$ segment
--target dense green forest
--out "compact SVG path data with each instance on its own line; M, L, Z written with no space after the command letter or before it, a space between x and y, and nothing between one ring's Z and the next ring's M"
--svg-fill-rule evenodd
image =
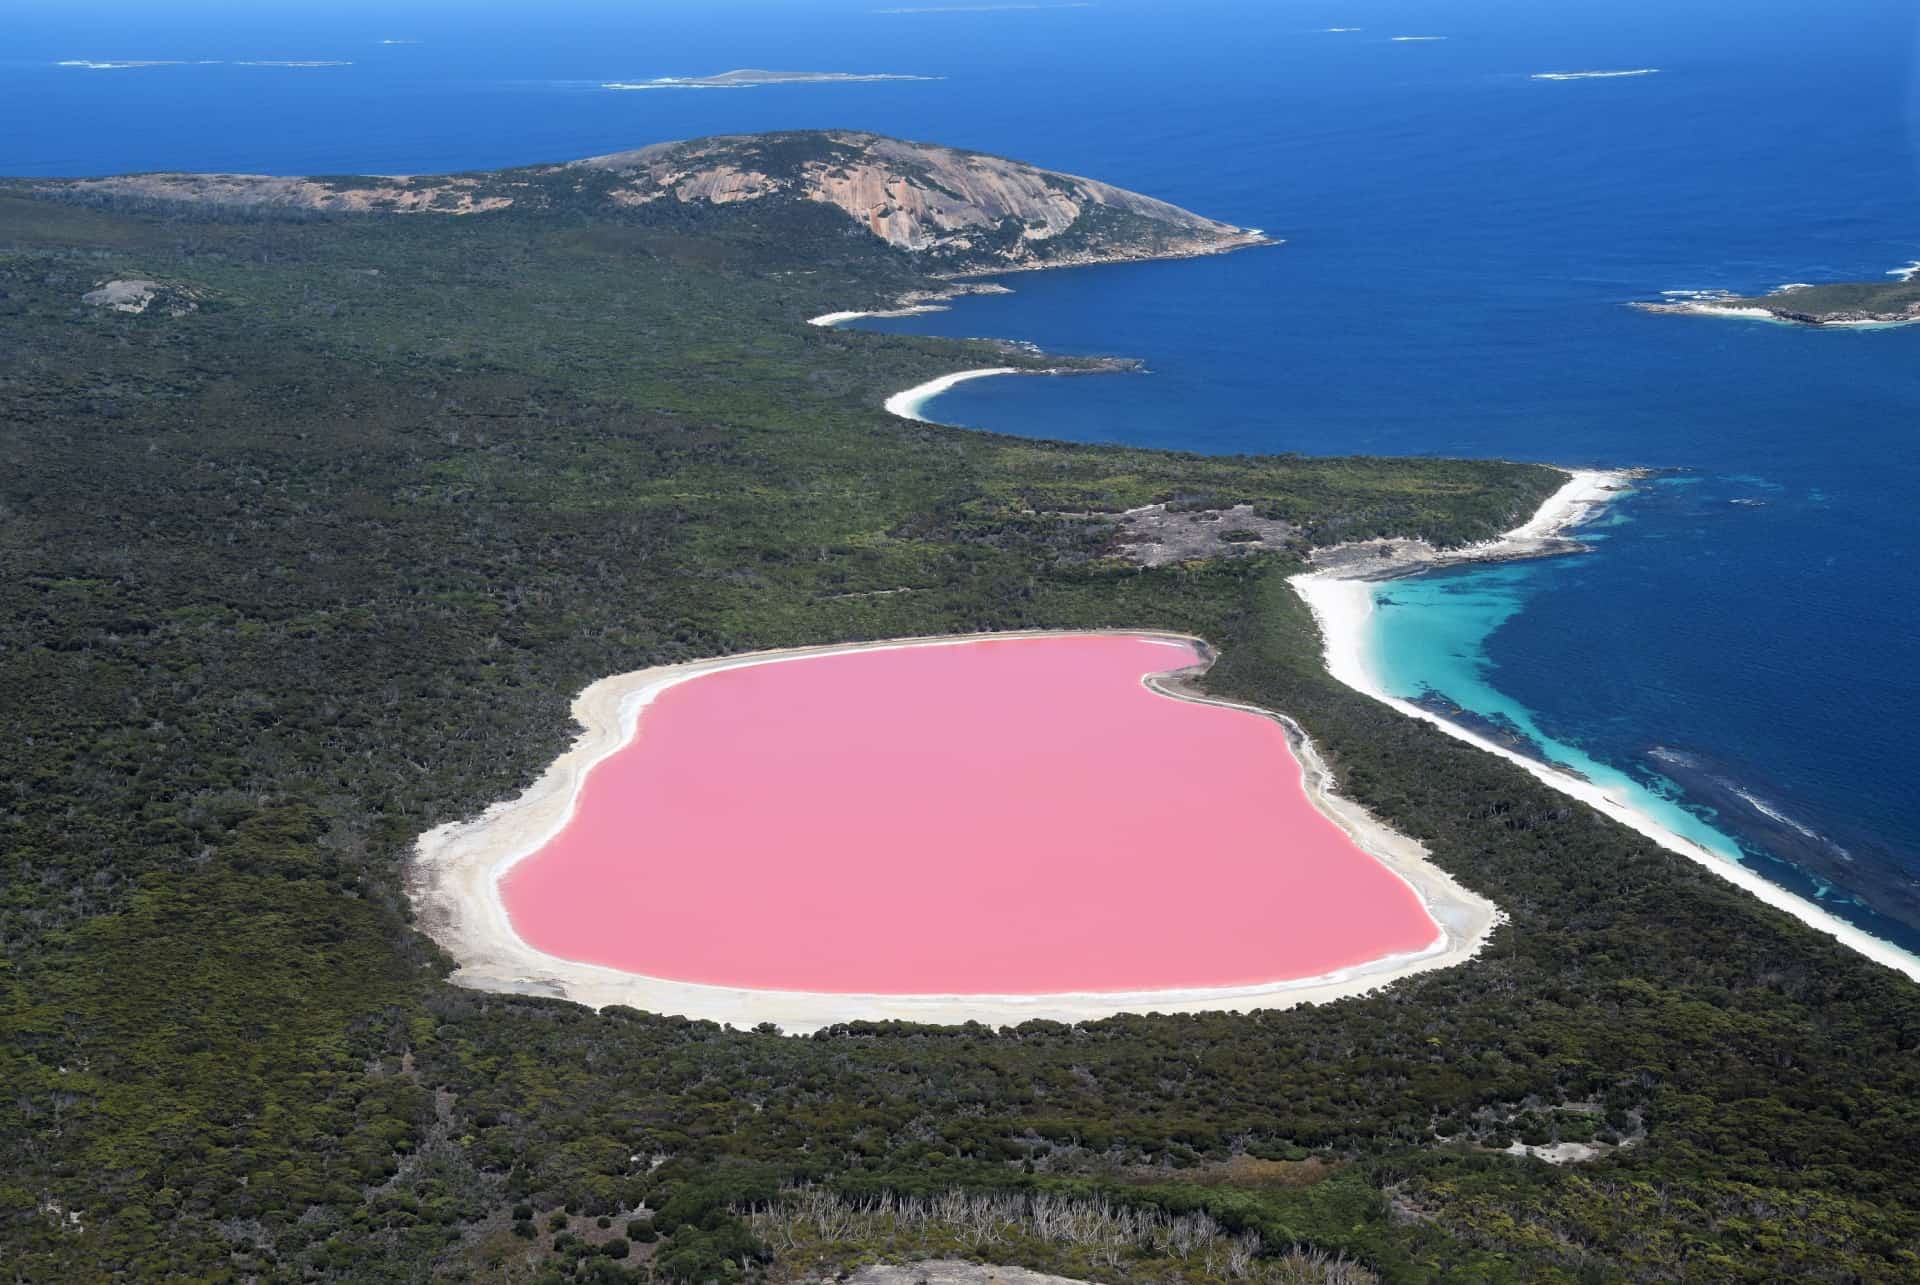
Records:
M1026 441L892 419L884 394L965 364L1040 364L986 345L809 328L803 318L926 285L913 263L822 208L570 205L465 216L316 216L48 197L0 190L0 911L0 1275L27 1281L793 1280L900 1253L950 1253L1114 1280L1920 1280L1920 990L1498 761L1331 682L1310 617L1285 584L1301 548L1142 570L1120 556L1114 512L1148 502L1256 504L1317 543L1392 532L1457 544L1507 528L1561 480L1537 466L1421 460L1206 457ZM1100 624L1188 630L1221 649L1208 688L1290 713L1317 739L1345 787L1510 914L1481 958L1362 999L1279 1012L955 1028L855 1024L804 1038L450 987L448 959L410 926L401 873L415 835L519 790L570 740L570 696L604 674L756 647L983 629ZM183 306L128 315L81 302L104 280L151 279ZM1515 1140L1625 1143L1596 1162L1558 1167L1500 1152Z

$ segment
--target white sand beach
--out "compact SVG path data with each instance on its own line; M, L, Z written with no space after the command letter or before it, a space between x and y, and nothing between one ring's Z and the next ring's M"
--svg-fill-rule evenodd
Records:
M1154 676L1147 684L1169 697L1218 704L1277 719L1286 728L1309 796L1320 810L1417 893L1440 930L1434 942L1421 952L1392 956L1317 977L1225 988L1031 995L861 995L719 987L644 976L550 956L527 945L513 929L498 884L514 864L542 848L570 819L589 771L633 737L645 706L667 687L715 670L863 650L964 643L985 638L1046 637L1047 631L1021 631L757 652L612 676L590 685L574 702L572 712L585 731L522 796L493 805L477 818L442 825L420 837L408 873L408 889L421 927L458 961L453 982L481 990L562 997L598 1008L614 1004L747 1026L771 1021L790 1034L804 1034L841 1021L900 1019L915 1022L1013 1024L1037 1018L1073 1022L1128 1012L1183 1012L1273 1009L1364 994L1406 976L1459 963L1475 955L1502 916L1491 903L1461 886L1429 860L1425 849L1338 794L1317 752L1297 726L1270 711L1201 697L1189 685L1197 670ZM1201 640L1152 630L1107 631L1191 644Z
M807 319L807 325L828 328L864 318L895 318L950 310L947 304L919 304L887 309L861 311L857 310L831 312Z
M1293 576L1289 583L1313 611L1322 633L1326 667L1335 679L1407 715L1431 723L1454 737L1516 764L1544 783L1595 808L1673 852L1694 860L1750 893L1873 960L1920 981L1920 960L1771 882L1745 866L1729 860L1681 836L1590 781L1528 757L1391 694L1384 688L1369 658L1374 579L1365 578L1365 566L1347 566ZM1632 474L1571 470L1569 482L1547 500L1531 519L1499 539L1472 548L1464 557L1492 559L1527 555L1595 514ZM1423 569L1399 567L1388 574Z
M889 413L906 419L933 423L921 412L926 403L960 383L970 380L997 375L1028 373L1048 373L1040 371L1028 372L1016 367L997 367L958 372L938 377L889 396L884 403L884 409Z

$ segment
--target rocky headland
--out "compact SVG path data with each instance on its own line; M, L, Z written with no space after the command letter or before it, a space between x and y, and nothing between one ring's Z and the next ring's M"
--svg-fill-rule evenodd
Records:
M921 274L948 278L1037 268L1215 254L1274 242L1261 231L1225 223L1120 187L981 153L851 131L790 131L660 143L561 164L455 175L298 177L165 172L34 182L36 192L79 200L169 202L338 214L382 213L461 216L585 206L629 210L637 216L738 207L831 210L891 248L910 255Z
M1670 314L1743 317L1816 327L1900 325L1920 321L1920 284L1911 270L1896 274L1902 279L1892 282L1850 282L1823 284L1791 284L1760 296L1738 296L1715 291L1675 292L1662 302L1637 302L1633 306L1643 311Z

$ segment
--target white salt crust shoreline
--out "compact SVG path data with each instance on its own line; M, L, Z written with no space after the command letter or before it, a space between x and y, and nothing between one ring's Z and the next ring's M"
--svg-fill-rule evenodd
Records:
M1323 635L1325 667L1334 678L1406 715L1431 723L1450 735L1520 766L1540 781L1599 810L1670 851L1696 861L1752 895L1877 962L1920 981L1920 959L1776 885L1750 869L1689 840L1591 782L1528 757L1387 692L1370 659L1370 618L1374 611L1373 580L1428 570L1430 566L1391 568L1385 576L1367 577L1365 567L1335 568L1293 576L1289 583L1313 612ZM1628 488L1632 473L1583 470L1570 472L1570 480L1526 522L1497 540L1473 547L1452 561L1528 556L1599 511L1615 491Z
M1186 1012L1273 1009L1364 994L1404 977L1462 962L1476 955L1503 916L1490 902L1466 889L1429 861L1425 849L1335 793L1318 752L1294 723L1268 710L1199 696L1186 682L1205 666L1147 677L1146 685L1164 695L1271 717L1285 728L1309 798L1356 843L1415 891L1439 929L1435 941L1422 951L1384 958L1316 977L1230 987L1027 995L938 995L842 994L713 986L645 976L555 957L532 948L515 933L500 895L499 882L512 866L542 847L568 823L591 767L629 742L647 703L670 686L718 670L869 650L1064 635L1054 630L925 638L758 652L613 676L590 685L574 701L573 715L586 730L521 797L493 805L477 818L442 825L420 837L407 876L420 926L458 962L454 983L479 990L561 997L597 1008L614 1005L748 1026L771 1021L790 1034L805 1034L835 1023L892 1019L925 1023L1009 1025L1035 1019L1075 1022L1130 1012ZM1204 645L1199 639L1151 630L1111 630L1102 632Z

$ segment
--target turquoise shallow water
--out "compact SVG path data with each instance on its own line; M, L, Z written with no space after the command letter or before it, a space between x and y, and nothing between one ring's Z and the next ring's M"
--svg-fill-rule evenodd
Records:
M1515 748L1587 779L1671 831L1729 859L1745 859L1738 841L1682 801L1680 789L1670 780L1648 771L1635 775L1591 755L1570 732L1553 733L1541 725L1543 717L1502 690L1498 663L1489 656L1489 639L1525 609L1535 587L1554 570L1537 563L1505 563L1493 568L1436 573L1381 583L1372 590L1376 611L1368 655L1371 668L1389 694L1429 707L1456 722L1518 740Z
M1569 585L1607 576L1607 553L1646 539L1664 546L1667 535L1639 530L1638 515L1650 511L1657 522L1666 509L1710 486L1708 478L1680 476L1649 479L1575 532L1592 551L1572 558L1490 564L1406 577L1372 586L1375 611L1366 650L1369 668L1386 692L1591 781L1635 811L1720 856L1751 867L1771 880L1912 953L1915 942L1908 925L1877 910L1870 892L1885 885L1860 868L1860 854L1884 861L1865 838L1840 839L1812 823L1818 814L1761 791L1751 772L1720 756L1652 741L1625 707L1567 715L1582 704L1564 691L1528 702L1513 693L1539 690L1543 664L1526 627L1555 606L1564 611ZM1576 621L1633 614L1633 601L1588 601ZM1748 476L1737 481L1757 494L1739 497L1735 507L1759 507L1780 488ZM1637 678L1656 692L1669 680L1651 665ZM1577 692L1582 674L1570 668L1564 675ZM1752 619L1750 627L1764 636L1768 622ZM1776 732L1790 738L1795 729L1783 723ZM1684 628L1687 606L1681 602L1676 611Z

